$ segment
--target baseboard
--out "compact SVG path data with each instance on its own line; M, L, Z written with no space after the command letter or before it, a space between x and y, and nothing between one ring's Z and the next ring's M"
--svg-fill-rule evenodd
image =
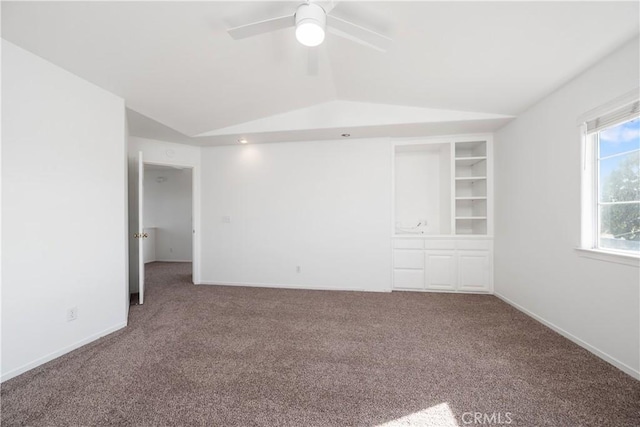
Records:
M527 309L494 291L495 296L510 305L538 321L561 335L589 351L634 378L640 380L640 372L606 353L591 345L565 330L537 315Z
M433 289L413 289L395 288L390 290L394 292L405 292L428 293L435 293L456 294L479 295L493 295L493 292L488 290L486 291L479 291L457 290Z
M157 259L152 262L168 262L185 263L190 263L193 261L189 260L169 260Z
M349 287L334 287L312 286L293 284L286 285L282 284L262 283L238 282L208 281L200 281L196 285L228 286L247 287L259 287L263 288L286 289L309 290L319 290L342 291L369 292L389 292L392 290L379 290L359 288Z
M13 370L3 374L0 377L0 382L6 381L43 364L85 345L102 337L123 328L127 326L127 321L117 324L98 333L90 336L74 343L61 349L48 354Z

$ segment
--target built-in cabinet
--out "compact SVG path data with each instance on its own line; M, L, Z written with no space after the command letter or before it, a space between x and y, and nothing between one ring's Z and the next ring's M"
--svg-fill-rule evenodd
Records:
M455 292L492 292L492 262L493 250L492 227L492 175L491 162L492 144L490 136L483 135L402 141L395 142L393 148L394 168L393 263L393 288L399 290Z
M396 290L409 290L459 292L492 292L492 256L493 242L490 238L480 239L466 239L452 238L448 239L423 237L394 237L393 259L394 271L393 285Z

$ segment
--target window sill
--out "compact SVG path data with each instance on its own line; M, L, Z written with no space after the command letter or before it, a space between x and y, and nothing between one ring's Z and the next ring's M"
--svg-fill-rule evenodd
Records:
M632 266L640 269L640 257L635 255L605 251L596 249L576 248L575 250L577 251L579 256L598 260Z

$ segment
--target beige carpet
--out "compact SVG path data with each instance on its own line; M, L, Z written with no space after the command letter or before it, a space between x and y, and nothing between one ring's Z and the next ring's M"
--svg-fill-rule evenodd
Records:
M492 296L407 293L369 293L289 290L189 285L190 264L155 263L148 266L148 293L144 306L132 306L129 327L2 384L2 425L124 425L315 426L448 426L483 425L556 426L640 426L640 383Z

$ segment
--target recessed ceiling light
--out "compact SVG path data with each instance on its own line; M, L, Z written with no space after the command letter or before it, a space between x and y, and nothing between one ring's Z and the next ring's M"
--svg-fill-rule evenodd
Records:
M343 137L348 137L352 136L348 133L344 133L340 135Z
M241 144L247 144L248 142L245 138L241 138L240 140L239 138L237 142Z

